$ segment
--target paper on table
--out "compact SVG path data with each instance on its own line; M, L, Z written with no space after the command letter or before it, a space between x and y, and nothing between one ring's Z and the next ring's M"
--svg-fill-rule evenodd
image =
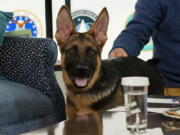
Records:
M172 99L168 99L156 98L148 98L148 103L158 103L171 104L179 104L179 102L177 101L173 101Z
M118 106L120 107L116 107L108 110L106 111L114 112L118 111L123 112L125 112L125 107L123 106Z
M125 135L120 133L122 133L122 131L126 131L126 113L124 112L114 112L112 116L111 117L103 118L103 135L120 135L118 134Z
M121 135L119 134L124 135L131 135L129 131L126 128L126 116L125 112L114 112L112 116L113 117L109 117L105 119L103 119L103 135ZM155 128L153 129L147 129L146 133L140 134L143 135L163 135L163 133L161 129L162 128Z
M167 110L172 109L170 108L152 108L148 107L148 112L161 113L162 113ZM125 107L123 106L118 106L120 107L113 108L106 111L115 112L117 111L118 112L125 112Z
M171 100L173 99L169 99L155 98L148 98L148 103L155 103L170 104L179 104L179 102L175 101ZM149 112L162 113L166 110L171 109L169 108L148 108L148 110ZM125 111L125 107L124 106L121 106L107 110L110 111L123 111L121 112Z
M152 129L147 129L145 133L141 133L141 135L163 135L162 129L160 128L156 128ZM121 131L121 134L124 135L133 135L131 134L130 133L130 132L126 130L123 131L125 132Z
M172 109L170 108L148 108L148 112L159 113L163 113L167 110Z

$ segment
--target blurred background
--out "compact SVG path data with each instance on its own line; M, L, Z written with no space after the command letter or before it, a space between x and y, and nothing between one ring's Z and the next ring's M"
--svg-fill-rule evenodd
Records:
M14 12L14 17L8 24L5 32L10 33L14 31L26 30L30 31L29 36L36 38L37 37L44 37L53 38L55 41L54 35L56 31L56 20L57 14L59 10L62 5L67 5L71 11L74 22L76 26L77 31L82 32L88 31L92 24L95 20L97 16L104 7L106 7L109 13L110 19L108 31L108 39L105 46L104 46L102 54L102 58L104 59L108 58L108 54L112 46L113 42L119 34L125 27L126 25L133 17L136 0L0 0L0 10L5 11ZM145 60L152 58L152 40L146 45L141 53L138 57L139 57ZM60 52L57 59L60 60Z

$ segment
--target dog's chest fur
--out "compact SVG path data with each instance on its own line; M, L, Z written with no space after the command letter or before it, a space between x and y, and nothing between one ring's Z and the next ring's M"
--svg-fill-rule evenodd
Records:
M91 89L85 91L81 91L77 93L74 93L70 91L67 92L68 102L70 102L70 104L72 104L77 108L75 109L85 108L89 108L89 107L94 109L97 110L102 107L109 102L112 101L113 96L116 94L117 88L120 92L120 78L121 78L116 67L113 63L112 63L107 62L103 63L100 74L98 79L95 83ZM121 100L120 98L119 100Z

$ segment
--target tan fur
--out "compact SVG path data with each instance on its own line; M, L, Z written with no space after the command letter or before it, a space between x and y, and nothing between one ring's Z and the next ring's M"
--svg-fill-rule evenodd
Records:
M61 56L61 63L63 72L62 71L63 75L62 73L63 77L63 78L67 87L69 88L73 87L73 83L72 82L69 78L68 74L67 74L66 70L63 70L64 68L64 64L65 56L63 53Z
M93 76L86 89L88 89L92 88L92 87L96 81L99 77L99 75L101 68L101 61L99 57L97 57L97 62L98 60L97 64L98 63L96 67L96 70Z

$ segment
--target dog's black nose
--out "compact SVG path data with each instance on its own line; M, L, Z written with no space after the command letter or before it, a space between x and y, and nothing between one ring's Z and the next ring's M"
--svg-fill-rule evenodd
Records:
M80 74L84 74L87 73L88 69L88 67L84 65L80 65L76 67L76 71Z

